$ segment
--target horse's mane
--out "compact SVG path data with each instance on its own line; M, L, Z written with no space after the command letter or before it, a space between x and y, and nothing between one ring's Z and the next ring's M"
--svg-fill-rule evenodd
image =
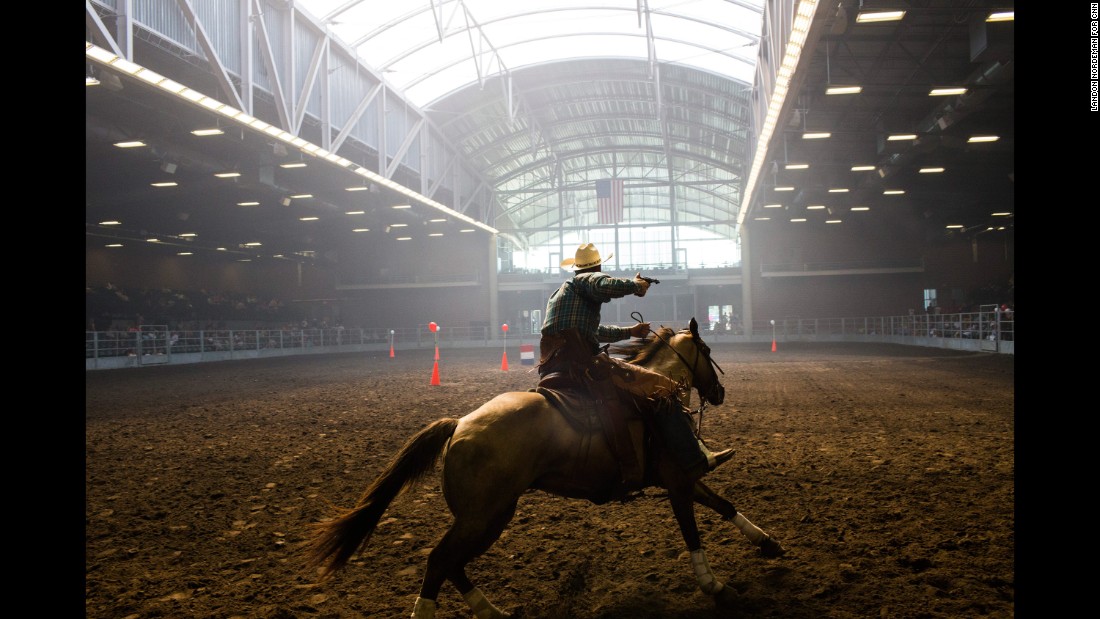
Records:
M662 326L658 330L654 331L655 337L648 336L643 339L632 340L628 343L612 345L609 351L621 356L625 356L624 361L638 365L645 365L655 356L658 349L676 335L676 331L669 327Z

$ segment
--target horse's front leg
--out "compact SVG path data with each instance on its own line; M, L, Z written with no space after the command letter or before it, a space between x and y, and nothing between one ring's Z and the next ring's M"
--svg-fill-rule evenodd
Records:
M732 601L736 594L732 587L728 587L718 580L711 570L702 546L694 511L694 496L691 483L670 485L670 501L684 540L690 553L691 563L700 589L705 593L714 596L717 604L726 604Z
M771 558L783 555L787 552L780 543L750 521L728 501L715 493L701 481L696 481L694 485L694 501L710 508L722 516L724 520L729 520L757 547L763 556Z

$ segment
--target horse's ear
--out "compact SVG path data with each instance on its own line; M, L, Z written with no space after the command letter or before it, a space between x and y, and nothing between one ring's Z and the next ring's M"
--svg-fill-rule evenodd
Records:
M698 324L695 318L696 317L692 317L689 323L689 330L693 337L699 337L698 330Z

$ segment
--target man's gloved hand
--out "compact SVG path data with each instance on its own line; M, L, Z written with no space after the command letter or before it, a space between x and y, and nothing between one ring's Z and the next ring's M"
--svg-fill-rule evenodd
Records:
M634 278L634 283L637 285L638 289L635 293L635 296L644 297L649 288L651 284L647 281L643 279L639 271Z
M644 338L650 331L650 323L646 322L640 322L629 328L629 332L632 337Z

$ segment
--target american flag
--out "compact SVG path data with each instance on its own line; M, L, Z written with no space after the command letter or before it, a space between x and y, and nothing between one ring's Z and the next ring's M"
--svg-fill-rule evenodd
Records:
M596 181L598 224L612 224L621 222L623 218L623 211L624 181L616 179L602 179Z

